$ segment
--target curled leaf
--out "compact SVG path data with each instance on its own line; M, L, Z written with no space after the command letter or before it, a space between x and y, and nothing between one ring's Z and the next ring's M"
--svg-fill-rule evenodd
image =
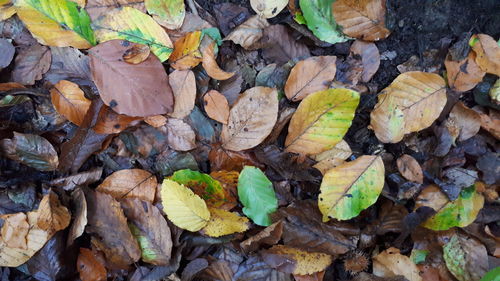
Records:
M500 77L500 47L496 41L490 36L486 34L479 34L471 36L469 43L473 50L476 54L476 62L483 71L494 74Z
M254 15L238 26L229 33L224 40L230 40L248 50L253 49L252 46L259 41L262 37L264 28L270 26L266 19L257 15Z
M236 73L230 72L226 72L221 69L218 65L216 61L214 49L216 45L216 43L214 42L210 44L203 50L202 55L203 56L202 60L202 64L205 70L210 77L217 80L226 80L232 77Z

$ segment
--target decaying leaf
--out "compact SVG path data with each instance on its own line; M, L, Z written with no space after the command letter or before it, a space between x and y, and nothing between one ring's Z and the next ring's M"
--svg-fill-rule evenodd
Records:
M165 127L167 131L167 141L170 147L171 147L175 150L180 151L188 151L196 148L195 140L196 136L191 126L182 120L181 119L169 118L166 123Z
M386 88L381 93L378 97L378 102L371 114L371 121L370 125L373 129L378 139L385 143L396 143L403 139L403 135L421 130L428 127L438 118L446 103L447 99L446 94L445 81L437 74L413 71L402 73Z
M202 63L203 67L209 76L214 79L219 80L226 80L232 77L235 73L231 72L227 72L221 69L218 65L216 61L216 55L214 50L217 43L213 42L203 49L202 54Z
M30 225L28 224L27 217L25 213L15 213L1 216L1 219L5 221L0 231L2 239L6 246L13 248L27 249L27 244L26 237L29 231Z
M351 46L350 50L351 54L355 55L360 56L363 68L361 75L361 82L368 82L378 70L380 65L380 56L379 51L377 47L374 43L362 41L357 39Z
M355 110L358 105L360 97L359 93L346 89L331 89L311 94L302 101L292 117L288 130L288 134L285 143L286 151L310 155L311 154L317 154L332 148L341 141L351 124L351 121L354 117Z
M319 161L313 167L321 171L323 175L329 170L343 163L347 159L352 155L352 151L347 142L342 140L331 149L312 156L314 160Z
M169 82L172 89L174 95L174 99L175 103L173 112L169 114L170 117L181 119L185 117L190 114L194 107L196 96L196 82L194 73L190 70L174 70L169 76Z
M91 101L84 96L84 92L80 89L78 85L72 82L65 80L61 80L50 90L51 96L51 101L58 113L62 115L68 119L68 120L77 125L81 125L83 121L85 115L90 106Z
M175 172L170 178L170 179L191 189L194 193L202 198L206 203L208 207L214 207L218 208L222 206L226 201L224 189L220 182L216 180L209 175L200 172L187 169L183 169Z
M70 78L80 78L86 80L91 80L90 70L89 63L89 59L87 55L83 54L80 50L70 47L51 47L50 49L52 58L50 68L44 76L44 78L53 84L55 84L61 80L66 80Z
M202 31L194 31L188 33L174 43L174 49L170 57L169 56L169 61L174 69L181 70L187 70L192 68L198 65L202 60L202 54L199 48L201 41Z
M336 56L320 56L318 57L312 57L299 62L292 68L284 89L287 98L293 101L299 101L311 94L320 91L328 89L330 83L335 78L336 68Z
M447 267L456 278L461 281L479 281L486 273L488 269L488 255L485 246L475 239L459 234L454 234L449 241L443 247L443 256Z
M88 4L84 7L88 12L93 22L94 21L113 10L112 9L124 7L130 7L146 13L145 3L144 5L144 0L86 0Z
M476 55L474 52L470 52L467 58L460 61L453 61L450 55L447 56L445 63L447 74L448 83L451 89L462 92L468 91L472 89L480 82L481 82L485 74L485 72L477 65L475 61Z
M449 119L453 119L453 123L456 125L459 130L458 140L464 141L472 137L478 133L480 129L481 125L481 119L480 114L466 106L461 102L457 102L452 109L449 116Z
M490 36L486 34L478 34L472 36L469 43L476 55L475 61L483 71L494 74L500 77L500 47L496 41Z
M58 155L51 143L44 138L37 135L29 134L23 134L14 132L14 137L11 139L4 139L0 141L0 147L4 156L28 166L43 171L51 171L56 170L59 163Z
M100 262L96 257L94 253L90 249L84 248L80 248L80 252L78 256L77 264L77 268L80 275L80 279L83 281L105 281L107 278L107 271L104 265L100 263Z
M281 245L276 245L269 249L262 251L262 256L265 262L268 263L271 267L275 268L279 271L301 275L305 275L323 271L331 264L333 260L332 256L323 253L309 252L304 251L294 248Z
M159 24L169 29L174 30L180 28L184 20L185 14L185 5L183 0L146 0L145 5L147 10Z
M252 46L262 38L264 29L270 25L265 18L256 15L251 17L231 31L224 40L230 40L248 50L253 48Z
M274 245L278 243L281 238L283 231L283 224L281 220L267 227L263 230L240 243L240 247L247 253L255 251L259 249L263 245Z
M15 7L10 0L1 0L0 3L0 21L3 21L8 19L16 13L16 9Z
M48 71L51 63L51 55L50 50L48 47L37 44L20 51L16 57L15 61L15 65L12 74L13 81L20 83L24 85L31 85L35 84L35 81L41 79L43 74Z
M71 195L74 208L72 209L73 213L73 221L68 234L67 245L69 246L73 244L74 240L82 235L84 231L88 221L87 216L87 204L86 200L85 195L81 188L74 190Z
M147 171L139 169L126 169L117 171L110 175L95 189L100 192L109 194L113 197L118 200L125 198L136 198L153 203L155 197L157 185L156 177Z
M288 0L250 0L250 4L252 8L258 15L263 17L266 18L271 18L275 16L281 12L285 7L288 3Z
M117 113L109 107L104 104L98 114L98 120L93 129L97 134L117 134L126 129L135 121L137 122L143 118L139 117L133 117L122 114Z
M15 51L15 49L11 42L1 37L0 42L0 70L8 66L11 62L14 57ZM1 10L2 8L0 3L0 5L0 20L1 18Z
M142 63L144 61L148 58L150 54L150 50L149 46L141 44L134 44L131 48L127 49L127 51L123 54L123 58L127 63L136 64Z
M419 271L416 265L412 262L410 258L401 254L400 253L399 249L393 248L389 248L373 258L373 272L376 276L385 277L392 277L398 275L402 275L410 281L423 281L419 274Z
M239 151L255 147L263 141L271 132L277 119L278 111L278 105L277 90L266 87L255 87L249 89L244 92L230 110L228 124L223 126L221 137L223 143L223 147L230 150ZM258 116L254 113L258 111Z
M170 221L172 221L176 226L194 232L199 230L205 227L210 219L210 213L206 205L205 201L195 194L188 188L174 181L167 179L165 179L162 184L161 195L164 211L167 215Z
M272 25L265 28L263 36L258 43L259 45L263 46L262 54L264 58L269 62L277 63L279 65L284 64L291 60L299 58L302 59L311 56L310 52L306 45L298 41L291 35L286 27L282 25Z
M215 90L211 90L205 94L203 98L204 100L204 107L205 111L209 117L223 124L227 124L228 122L230 108L227 100L225 96Z
M211 237L218 237L235 233L242 232L248 230L250 224L247 218L240 216L236 213L214 208L210 208L210 219L205 227L200 232Z
M422 184L423 182L423 174L422 169L420 165L412 156L405 154L398 158L396 163L399 171L403 177L410 181L416 182Z

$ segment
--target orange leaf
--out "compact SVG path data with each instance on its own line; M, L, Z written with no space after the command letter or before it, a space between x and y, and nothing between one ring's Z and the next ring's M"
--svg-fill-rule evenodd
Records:
M205 110L208 116L212 119L224 124L228 124L227 123L229 116L229 107L228 102L225 96L215 90L211 90L205 94L204 99Z
M404 154L399 158L397 159L397 163L398 171L400 172L402 176L408 180L422 184L423 182L423 174L422 169L419 163L412 157L410 155Z
M214 42L210 44L203 50L203 53L202 64L208 75L212 78L218 80L226 80L232 77L235 73L231 72L226 72L221 69L218 65L216 61L214 49L215 47L215 42Z
M50 90L52 102L57 112L62 115L70 121L75 124L79 126L82 124L85 115L90 106L91 101L84 96L84 92L80 89L78 85L72 82L65 80L61 80Z
M100 262L92 251L86 248L80 248L80 253L78 257L77 264L77 268L80 275L80 279L83 281L103 281L107 279L107 273L106 269Z
M110 107L103 105L100 111L98 116L98 120L94 128L93 128L96 133L101 134L115 134L119 133L125 129L134 121L143 119L139 117L133 117L122 114L119 114L113 111Z
M171 86L174 96L175 103L173 112L168 115L175 118L181 119L185 117L190 114L194 107L196 96L196 82L194 74L191 70L174 70L169 76L169 82Z
M190 69L198 65L202 60L202 55L199 50L199 46L201 41L201 31L195 31L187 34L178 40L174 44L174 49L172 53L169 58L169 61L174 69L181 70L185 70Z
M138 198L146 201L153 202L155 196L157 185L156 177L147 171L139 169L123 169L115 172L109 176L98 186L96 190L105 193L109 194L116 199L119 200L123 198Z
M468 91L472 89L480 82L481 82L485 74L485 72L475 63L476 56L474 52L470 52L467 58L460 61L455 61L451 60L451 56L449 54L445 60L445 64L447 72L447 77L450 88L457 91L462 92Z
M135 44L130 48L125 51L123 55L123 58L127 63L136 64L142 63L144 61L148 58L150 54L150 50L149 46L141 44Z
M477 55L475 61L483 71L500 76L500 47L497 43L491 36L484 34L472 35L469 43L476 54Z

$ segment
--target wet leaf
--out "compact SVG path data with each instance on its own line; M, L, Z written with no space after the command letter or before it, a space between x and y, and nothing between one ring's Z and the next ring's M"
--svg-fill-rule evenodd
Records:
M15 53L15 49L13 45L7 40L1 37L0 42L0 70L8 66L11 62L13 58ZM2 8L0 6L0 14Z
M74 240L82 235L86 226L88 221L87 218L87 204L84 192L79 188L73 191L71 195L72 201L74 207L72 211L73 211L73 221L68 233L67 244L69 246L73 244Z
M209 76L214 79L219 80L226 80L232 77L236 73L230 72L226 72L220 68L216 61L216 54L214 49L217 43L213 42L203 49L202 54L202 63L203 67Z
M423 182L423 174L422 169L420 165L412 156L405 154L404 154L399 158L398 158L396 163L397 163L398 170L404 178L405 178L410 181L416 182L422 184Z
M224 188L218 180L213 179L210 175L187 169L183 169L175 172L170 178L170 179L191 189L194 193L202 198L206 202L207 206L212 207L219 207L224 204L226 200L225 195Z
M135 65L124 62L122 56L133 45L127 41L113 40L98 45L89 51L91 61L90 63L93 79L99 91L101 97L105 103L118 113L133 116L147 116L167 113L172 111L174 102L171 88L168 83L168 77L160 61L155 56L150 55L148 59L140 64Z
M4 156L15 161L31 167L41 171L52 171L56 169L59 163L57 153L51 143L44 138L33 134L23 134L14 132L14 137L11 139L4 139L0 141L0 147L2 150Z
M272 183L259 168L249 166L245 166L243 170L241 171L238 182L238 194L240 202L244 205L243 213L251 219L255 224L263 226L268 226L272 223L269 215L277 210L277 200Z
M311 94L320 91L328 89L330 82L332 82L335 77L336 69L336 56L319 56L317 57L312 57L299 62L292 68L284 89L287 98L293 101L299 101Z
M144 61L148 58L150 54L150 50L149 46L141 44L135 44L130 48L123 54L123 58L127 63L136 64L142 63Z
M475 61L476 56L474 52L470 52L467 58L459 61L452 61L451 56L447 56L445 63L447 74L448 83L451 89L456 91L463 92L468 91L472 89L480 82L481 82L485 74L485 72L481 70Z
M98 120L93 129L97 134L117 134L126 129L131 125L132 125L134 121L137 122L143 118L137 117L133 117L122 114L117 113L108 106L104 105L101 109L98 115Z
M376 41L387 38L391 32L385 27L385 18L386 2L383 0L364 0L360 1L352 0L337 0L332 5L333 14L336 22L342 27L342 32L347 35L353 37L367 41Z
M321 184L321 192L319 196L318 206L323 215L323 221L325 222L332 218L340 220L345 220L350 219L356 216L363 210L375 203L384 185L384 165L381 158L377 156L369 156L365 155L353 161L345 163L330 170L326 173Z
M169 118L166 123L167 135L168 144L175 150L182 151L188 151L196 148L195 140L196 136L194 131L193 131L192 127L182 120L181 119Z
M454 201L450 201L444 193L435 185L430 185L421 192L416 201L416 208L423 206L432 207L437 213L422 224L425 227L434 230L446 230L452 227L464 227L472 223L483 206L484 202L484 198L481 194L477 193L474 186L469 187L462 190L458 198Z
M246 217L242 217L237 213L219 209L214 208L210 208L210 219L205 227L201 229L201 233L207 235L211 237L218 237L235 233L243 232L249 229L250 223Z
M24 85L34 85L36 81L42 79L42 75L49 70L51 62L51 55L50 50L48 47L36 44L19 52L16 57L15 62L14 69L12 73L12 77L13 81L20 83Z
M438 118L446 103L447 99L446 95L445 82L439 75L431 73L419 72L406 72L398 76L388 87L384 89L378 97L378 102L371 114L371 121L370 125L375 132L375 134L380 141L386 143L396 143L400 141L405 134L419 131L428 127Z
M96 21L99 17L103 16L108 13L112 10L118 8L125 7L129 7L134 8L140 11L145 13L146 11L144 0L87 0L87 4L85 8L88 12L92 20L92 21Z
M254 15L238 26L229 33L224 40L230 40L236 44L240 45L247 50L254 49L253 45L259 41L262 37L264 28L270 26L266 19L257 15Z
M199 48L201 41L202 37L202 31L194 31L188 33L174 43L174 49L170 57L169 56L169 61L174 69L181 70L187 70L192 68L198 65L202 60L202 54Z
M278 243L281 239L283 232L283 224L281 220L267 227L263 230L240 243L240 247L247 253L252 252L257 250L264 245L274 245Z
M313 33L317 37L321 40L332 44L344 42L350 39L342 33L339 25L337 25L332 13L332 5L335 0L299 0L300 6L308 27Z
M379 51L377 47L374 43L361 41L362 40L356 40L351 46L350 50L351 54L355 55L360 56L363 68L361 75L361 81L366 82L370 81L375 74L379 68L380 64L380 56Z
M278 111L278 104L277 91L271 88L263 87L254 87L244 92L230 110L228 124L223 126L221 137L223 143L223 147L230 150L239 151L255 147L263 141L271 132L277 119ZM258 111L258 116L254 113Z
M185 15L185 5L183 0L146 0L145 5L147 10L159 24L169 29L174 30L180 28L183 23Z
M16 0L15 5L17 9L17 14L36 39L42 44L50 46L65 47L70 46L81 49L86 49L91 47L97 43L90 25L90 17L84 9L80 9L75 2L67 0Z
M447 267L456 278L461 281L479 281L486 273L488 269L488 255L485 246L475 239L460 235L461 234L454 234L449 241L443 247L443 255Z
M412 262L410 258L401 254L400 253L399 249L393 248L392 247L382 252L373 258L373 271L374 275L382 277L392 277L396 275L402 275L410 281L423 281L419 274L419 271L416 265Z
M156 177L147 171L139 169L123 169L115 172L107 177L96 189L97 191L111 195L114 199L120 200L124 198L137 198L152 203L155 197L157 185Z
M500 77L500 47L497 43L491 36L484 34L478 34L472 36L469 43L476 55L475 61L483 71L494 74Z
M287 151L309 155L312 154L317 154L330 149L340 142L350 126L360 97L358 92L346 89L330 89L311 94L302 101L291 119L285 144Z
M269 249L261 252L264 260L267 263L272 267L282 272L303 275L319 272L324 270L331 264L333 260L332 256L323 253L309 252L304 251L294 248L281 245L276 245Z
M81 125L86 113L90 106L91 101L84 96L84 92L80 89L78 85L72 82L65 80L61 80L50 90L51 96L51 100L57 112L62 115L66 118L73 123L77 125Z
M157 265L166 265L170 262L172 247L172 240L169 227L166 220L160 212L158 208L154 206L151 202L143 201L136 198L130 198L121 201L121 205L127 218L132 233L138 241L142 254L142 260L145 262Z
M319 161L313 167L321 171L323 175L329 170L341 164L352 155L352 151L350 147L346 141L342 140L331 149L312 156L314 160Z
M204 102L204 107L205 111L210 118L224 124L228 124L229 113L230 109L226 97L217 91L215 90L211 90L205 94L203 98Z
M106 269L95 256L95 254L90 250L86 248L80 248L80 251L77 262L77 268L80 275L80 279L83 281L103 281L107 280L107 273Z
M199 196L195 194L188 188L174 181L167 179L163 181L161 192L162 202L164 210L168 217L176 226L194 232L199 230L206 226L210 218L210 213L204 201Z
M449 119L453 120L452 122L458 127L459 133L458 140L463 141L468 139L472 137L478 133L480 129L481 125L481 118L479 114L475 111L466 106L461 102L457 102L450 112Z
M174 95L174 99L175 103L173 112L168 115L175 118L181 119L185 117L190 114L194 107L196 96L196 82L194 73L190 70L174 70L169 76L169 82L172 89Z
M115 200L112 196L107 194L86 189L85 194L88 206L88 224L86 228L86 232L92 234L91 244L96 247L104 253L107 261L114 268L125 268L129 265L138 261L141 256L141 251L135 238L130 231L127 224L127 220L120 206L119 202Z
M286 6L288 4L288 0L250 0L250 4L252 8L257 14L257 15L261 16L265 18L272 18L279 14Z

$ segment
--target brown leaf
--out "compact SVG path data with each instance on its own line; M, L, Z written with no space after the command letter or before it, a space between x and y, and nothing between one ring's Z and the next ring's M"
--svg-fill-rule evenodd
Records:
M194 74L191 70L175 70L170 74L169 79L170 85L172 89L174 96L175 103L173 112L168 115L174 118L181 119L185 117L190 114L194 107L196 96L196 82Z
M134 123L134 121L138 121L143 118L137 117L133 117L122 114L117 113L109 107L104 104L100 111L98 116L98 120L93 129L97 134L117 134L124 130Z
M85 195L87 199L88 209L88 224L86 231L92 235L91 243L105 254L107 262L109 262L111 267L116 268L125 268L129 265L138 261L141 255L141 251L134 236L131 233L128 227L126 218L118 202L109 195L101 192L95 192L91 190L86 190Z
M261 254L265 262L279 271L287 273L291 273L301 275L305 275L323 271L331 264L333 260L332 256L321 253L303 251L298 249L281 245L276 245L269 249L261 251Z
M100 17L100 16L104 15L114 9L122 7L131 7L139 10L145 13L146 9L143 0L87 0L87 4L85 7L92 21L94 21Z
M263 35L263 29L269 26L269 24L266 19L257 15L254 15L241 24L231 31L232 32L223 39L226 40L230 40L248 50L254 49L253 45L261 39Z
M15 65L12 74L12 78L14 82L20 83L24 85L34 85L36 80L40 80L43 74L49 70L51 62L51 53L49 48L45 46L38 44L34 45L20 51L16 57L15 61Z
M51 96L51 100L57 112L73 123L79 126L82 124L84 118L86 113L90 106L91 101L85 97L84 92L80 89L78 85L72 82L65 80L61 80L50 90Z
M490 36L486 34L478 34L472 36L469 43L476 54L475 61L483 71L500 76L500 47L494 39Z
M372 78L379 68L380 64L380 56L379 51L377 47L374 43L361 41L362 40L355 40L350 49L350 53L361 57L361 61L363 66L363 69L361 75L361 81L366 83Z
M384 277L385 278L378 277L374 275L363 272L359 273L361 274L356 275L354 279L351 280L354 281L407 281L409 280L402 276Z
M229 116L229 107L228 102L225 96L215 90L211 90L205 94L203 100L204 98L204 107L205 111L210 118L219 122L223 124L227 124Z
M379 212L379 217L376 223L376 231L377 235L385 235L390 232L397 233L402 232L403 228L403 220L408 213L408 212L404 206L399 204L394 204L390 201L386 201L381 207L380 214Z
M324 277L325 273L325 271L321 271L316 273L308 275L295 275L294 273L294 277L296 281L322 281Z
M332 9L335 20L342 28L343 33L349 36L368 41L377 41L385 38L389 36L390 32L385 26L385 18L386 2L383 0L339 0L332 4Z
M30 226L28 223L26 214L22 213L15 213L1 216L1 219L5 221L0 231L2 240L4 241L6 246L14 248L27 249L27 244L26 237L28 234Z
M7 67L11 62L13 58L15 53L15 49L11 42L10 43L7 39L1 38L0 41L0 70Z
M490 110L489 115L483 113L479 113L481 118L481 127L493 135L495 138L500 140L500 114L496 113L492 110Z
M112 40L100 44L89 50L90 59L90 64L93 80L99 90L100 95L105 103L118 113L133 116L147 116L167 113L173 111L173 96L172 91L168 82L168 77L161 63L157 57L152 54L142 63L135 65L124 62L122 57L124 53L136 44L121 40Z
M245 240L240 243L240 247L247 253L255 251L259 249L264 245L274 245L278 243L281 239L283 231L283 225L282 221L277 221L279 222L274 223L266 228L255 235Z
M230 150L239 151L255 147L263 141L271 132L277 119L278 107L277 90L266 87L254 87L244 92L233 106L230 112L228 124L223 126L221 137L223 143L223 147ZM254 113L258 111L258 116Z
M52 171L56 169L59 163L57 153L51 143L44 138L36 135L28 134L23 134L15 132L12 139L6 139L0 140L0 150L4 156L12 160L42 171Z
M181 119L169 118L165 127L167 131L167 141L170 147L171 147L175 150L180 151L188 151L196 148L195 140L196 136L191 126L182 120Z
M262 48L263 57L268 61L280 65L296 58L302 58L309 57L310 55L309 49L303 44L299 42L293 37L290 35L286 27L282 25L272 25L264 29L264 35L258 43Z
M423 281L419 274L419 271L416 265L412 262L410 258L399 253L399 249L393 248L389 248L373 258L373 271L376 276L385 277L392 277L398 275L402 275L410 281Z
M52 58L50 68L44 76L44 78L53 84L55 84L61 80L64 80L70 78L79 78L85 80L91 80L91 77L89 63L89 59L87 55L83 54L80 50L69 47L50 47L51 53Z
M167 117L166 117L162 115L155 115L153 116L145 117L144 122L150 125L155 128L157 128L165 125L167 121ZM175 109L174 110L175 112Z
M245 151L238 152L227 150L219 145L214 145L209 153L209 161L211 165L212 170L241 171L245 165L248 165L262 167L262 166L251 152L243 152Z
M156 177L147 171L139 169L125 169L117 171L110 175L97 187L97 191L111 195L114 199L120 200L124 198L136 198L153 203L156 191L157 183Z
M186 34L174 43L174 48L172 53L169 58L169 63L170 61L172 67L177 70L187 70L192 68L198 65L202 60L202 54L199 49L199 47L201 40L201 31L194 31Z
M464 141L474 136L479 132L481 125L481 116L475 111L465 106L462 102L458 102L452 109L449 116L449 119L453 119L453 123L456 125L459 130L459 134L458 138L460 141Z
M140 237L139 243L142 251L142 260L145 262L157 265L167 265L170 260L172 248L172 240L170 230L166 220L160 212L158 208L154 206L151 202L143 201L136 198L129 198L121 201L121 205L128 220L133 234L138 238Z
M207 46L207 47L203 49L202 54L203 58L202 59L202 63L203 67L209 76L214 79L219 80L226 80L232 77L236 73L230 72L226 72L222 70L219 66L216 61L216 55L214 49L216 44L217 43L213 42L212 43Z
M485 246L476 239L458 233L452 236L447 244L443 246L443 253L447 268L459 281L479 281L485 275L488 270L488 255Z
M422 169L420 165L412 156L405 154L404 154L399 158L398 158L396 163L397 163L398 170L404 178L405 178L410 181L416 182L422 184L423 182L423 174Z
M136 64L142 63L144 61L149 57L150 53L150 49L148 45L139 44L135 44L130 48L126 50L123 54L123 58L127 63Z
M77 262L77 268L80 275L80 279L83 281L103 281L107 280L107 272L105 267L100 262L96 257L94 253L90 249L84 248L80 248L80 251Z
M74 220L70 228L67 240L67 245L69 246L73 244L74 240L82 235L88 222L87 217L87 204L84 192L79 188L73 191L71 195L74 208L73 212L74 216L73 215Z
M59 200L56 194L51 191L40 203L39 208L37 212L38 216L37 225L40 229L47 231L49 233L54 233L60 230L64 229L70 224L71 216L67 208L62 205Z
M14 82L9 82L5 83L0 83L0 91L4 92L7 91L14 89L18 89L27 88L22 85L22 84Z
M239 172L235 171L228 171L221 170L217 171L212 171L210 174L211 177L220 182L223 188L224 194L224 204L218 207L220 209L226 210L228 211L235 207L238 203L237 198L238 198L237 191L237 184L239 176Z
M468 91L472 89L480 82L481 82L485 74L485 72L476 64L475 60L476 56L474 52L470 52L467 58L459 61L453 61L450 55L446 56L445 64L447 73L448 83L451 89L459 92L463 92Z
M303 99L310 94L319 91L328 89L330 83L335 78L336 68L336 56L319 56L317 57L312 57L299 62L292 68L284 89L288 99L295 102Z
M290 281L293 279L290 274L286 274L282 272L276 270L262 260L261 255L252 255L244 262L239 265L236 271L232 280L245 281L267 280L271 281Z

